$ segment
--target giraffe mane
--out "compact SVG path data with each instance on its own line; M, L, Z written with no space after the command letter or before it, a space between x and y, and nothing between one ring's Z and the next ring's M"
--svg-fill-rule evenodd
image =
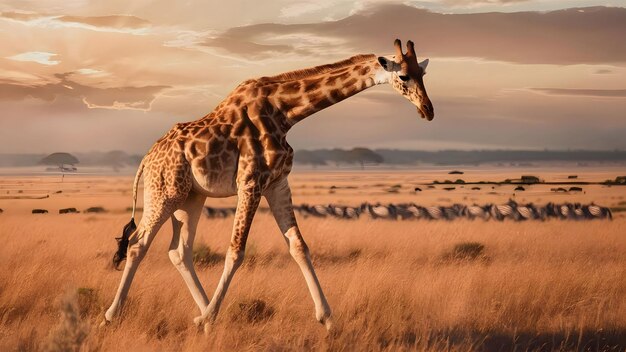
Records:
M301 79L304 78L315 75L325 73L342 68L353 65L357 63L372 59L376 57L374 54L360 54L344 60L333 63L302 69L286 72L278 75L260 78L260 80L268 82L277 82Z

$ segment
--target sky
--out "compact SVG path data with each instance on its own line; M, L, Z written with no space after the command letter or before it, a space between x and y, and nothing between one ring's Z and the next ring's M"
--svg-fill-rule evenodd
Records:
M396 94L389 85L377 86L305 119L289 131L288 140L295 150L305 148L364 147L432 150L451 149L626 149L626 0L440 0L406 1L283 0L271 1L231 0L224 2L205 1L131 0L88 1L82 0L4 0L0 5L0 153L37 153L122 150L142 154L176 122L195 120L207 114L243 80L337 61L359 54L392 55L394 38L414 41L419 60L430 58L425 84L435 108L435 119L429 122L420 118L411 104Z

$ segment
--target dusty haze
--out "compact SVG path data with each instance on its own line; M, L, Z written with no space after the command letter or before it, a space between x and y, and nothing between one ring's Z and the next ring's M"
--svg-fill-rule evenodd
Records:
M175 122L194 120L208 113L243 79L337 61L360 53L391 54L393 38L414 39L419 58L431 58L425 81L438 117L427 125L416 116L414 109L388 87L376 87L324 111L295 127L288 138L295 148L353 147L420 149L471 149L482 148L535 149L626 149L624 115L626 108L626 47L622 41L626 28L626 12L623 1L554 0L542 1L465 0L393 1L278 1L260 4L237 0L215 6L203 1L189 1L172 7L169 2L136 0L95 3L56 1L5 1L0 7L0 146L2 152L39 152L122 149L134 153L142 153Z

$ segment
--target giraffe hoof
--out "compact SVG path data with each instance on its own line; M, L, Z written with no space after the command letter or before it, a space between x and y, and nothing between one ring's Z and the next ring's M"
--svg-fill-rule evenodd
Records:
M100 330L101 329L105 328L111 324L111 322L105 318L99 325Z
M198 316L193 319L194 323L197 327L201 327L205 319L203 316Z

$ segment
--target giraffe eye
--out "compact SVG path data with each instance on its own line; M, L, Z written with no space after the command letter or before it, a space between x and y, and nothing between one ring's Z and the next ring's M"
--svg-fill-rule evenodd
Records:
M407 75L399 75L398 77L403 81L405 82L409 80L411 78Z

